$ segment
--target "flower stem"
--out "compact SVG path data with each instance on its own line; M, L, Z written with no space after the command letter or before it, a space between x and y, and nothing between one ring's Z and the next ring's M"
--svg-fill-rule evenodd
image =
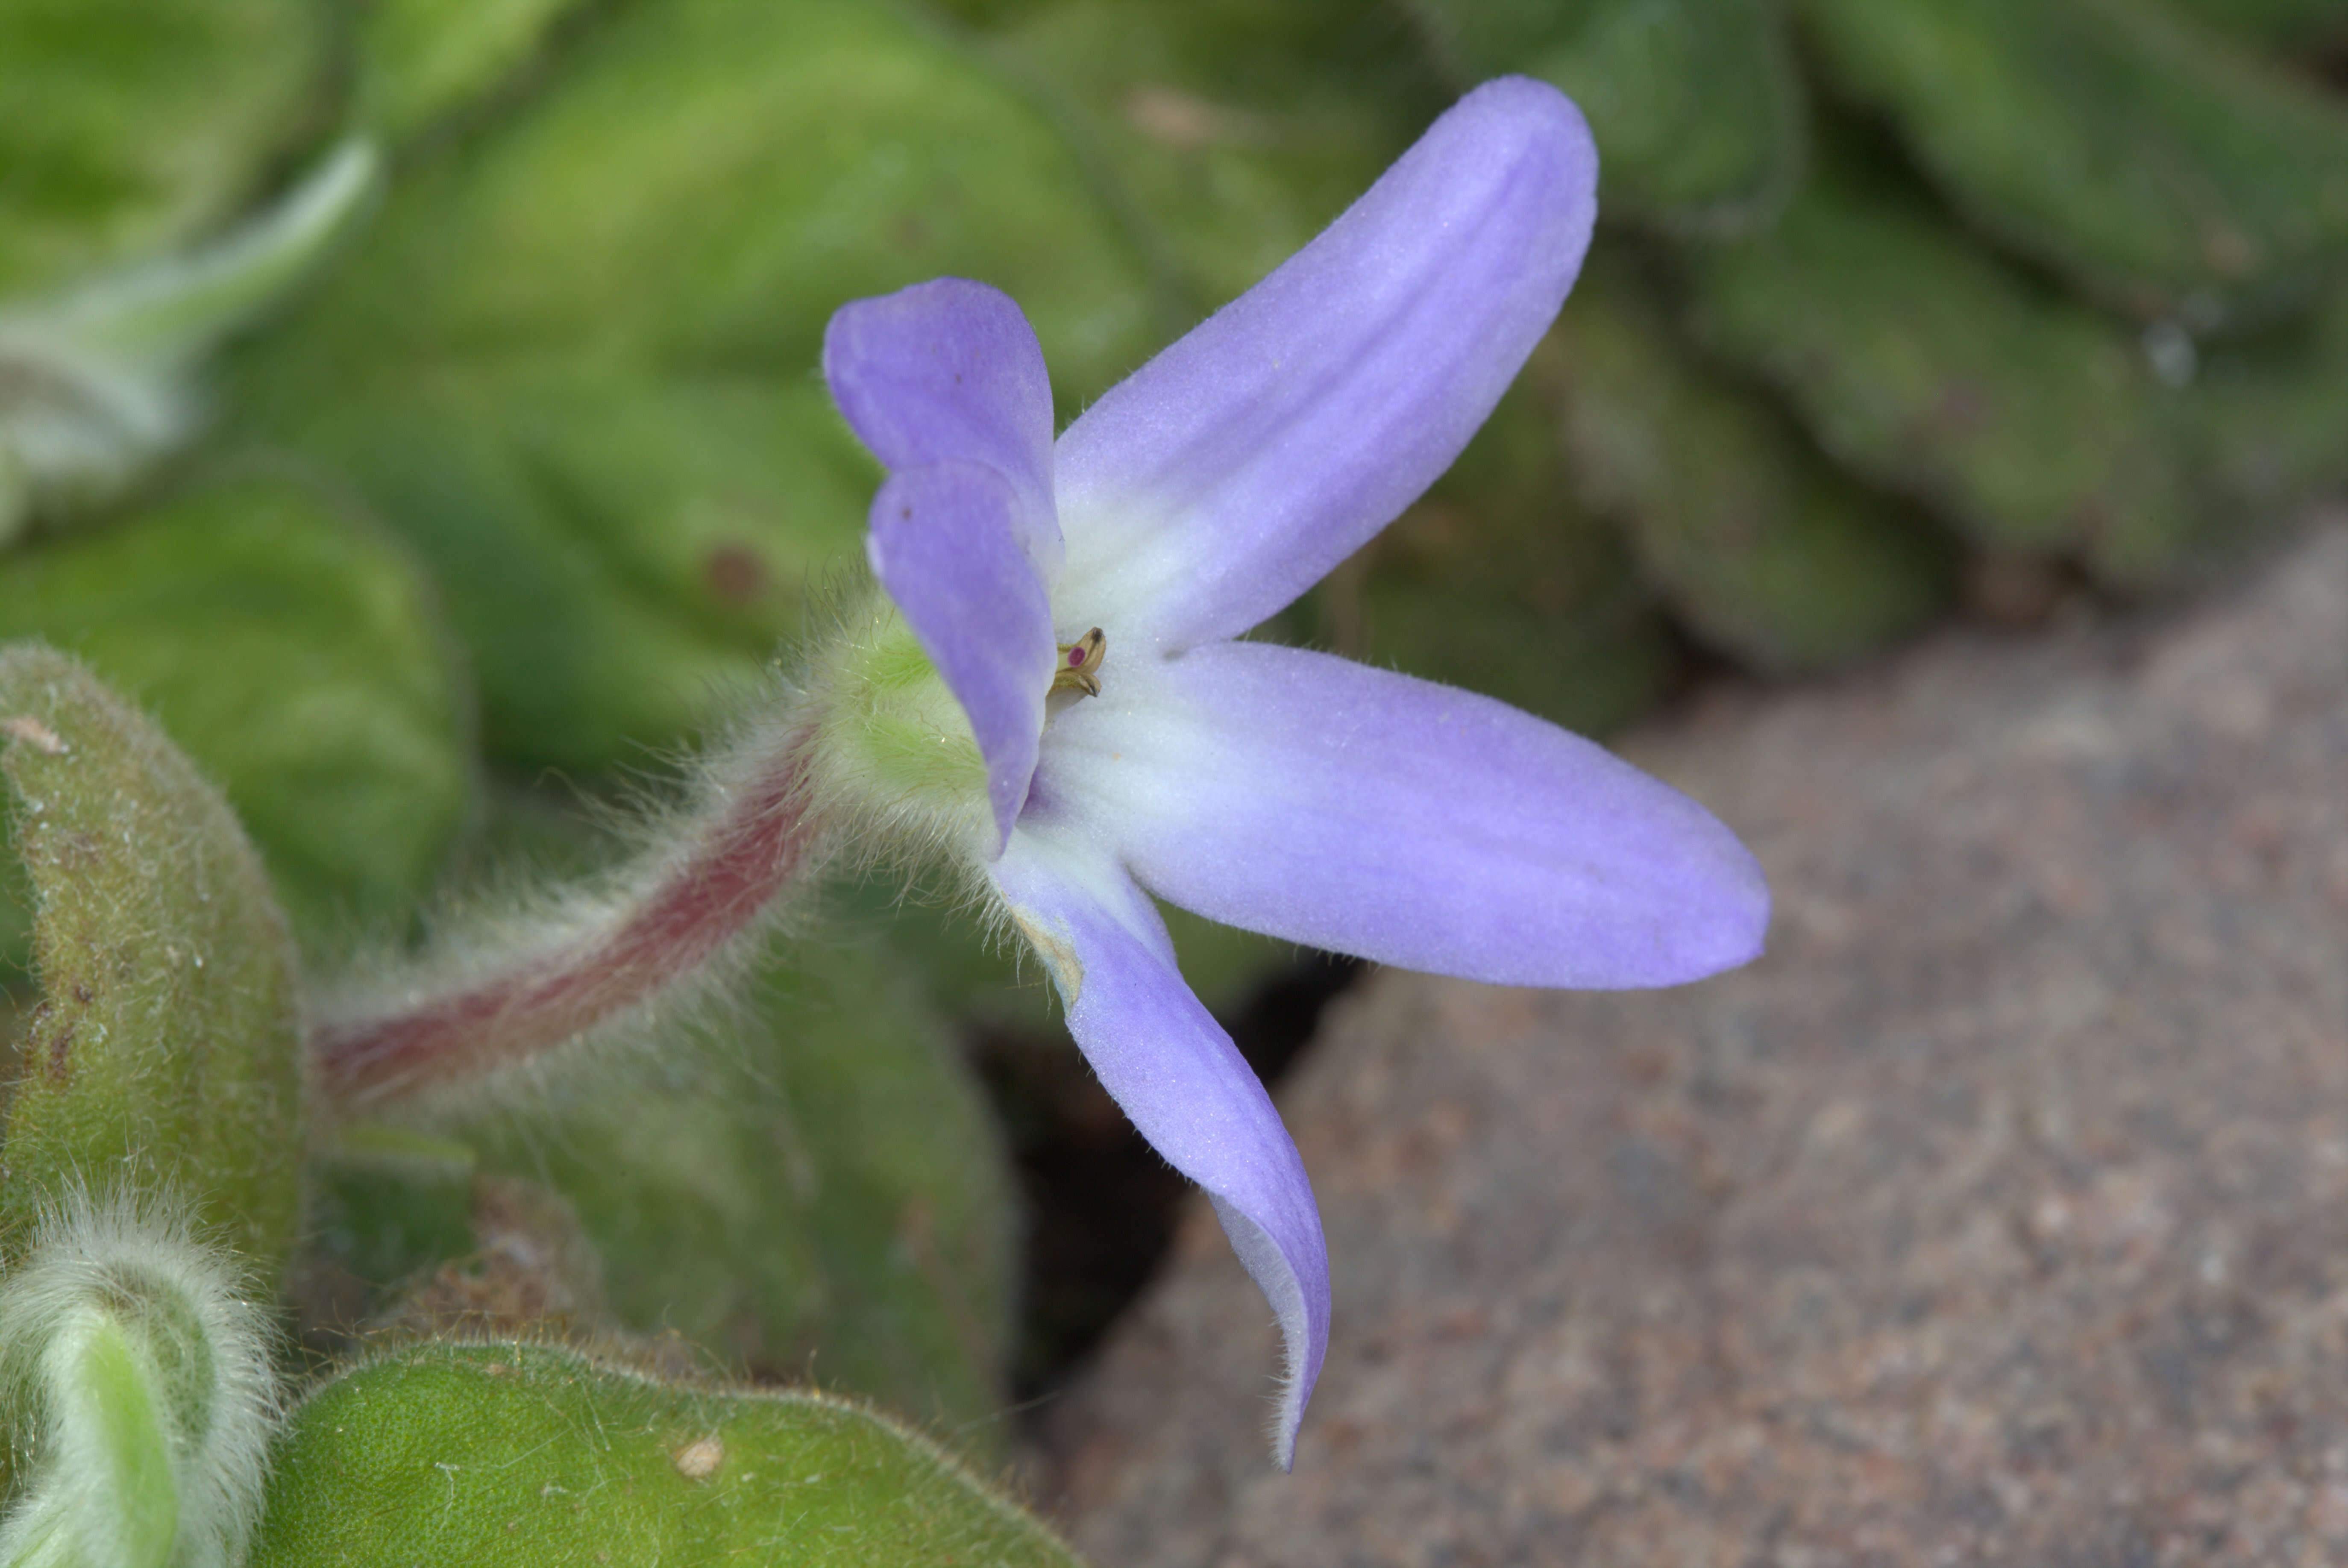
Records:
M759 748L760 756L734 780L710 785L704 808L685 819L678 841L654 851L623 882L623 892L582 919L574 913L558 923L559 937L520 944L508 960L475 963L454 984L410 984L314 1026L311 1052L327 1100L344 1107L412 1092L517 1065L691 984L760 923L780 896L821 866L825 835L811 806L812 724L803 724Z

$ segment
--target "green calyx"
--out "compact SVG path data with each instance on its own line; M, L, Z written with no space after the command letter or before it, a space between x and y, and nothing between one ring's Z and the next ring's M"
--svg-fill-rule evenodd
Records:
M810 686L820 710L814 749L816 786L822 808L839 820L859 821L879 830L879 841L917 855L956 847L985 826L988 812L986 765L961 705L898 611L876 593L857 614L842 617L839 634L819 653Z
M0 1564L87 1568L205 1568L240 1561L258 1511L267 1428L273 1408L267 1322L245 1298L243 1274L215 1248L195 1240L169 1197L94 1196L76 1188L45 1215L27 1259L0 1287L0 1372L6 1414L6 1514L0 1525Z

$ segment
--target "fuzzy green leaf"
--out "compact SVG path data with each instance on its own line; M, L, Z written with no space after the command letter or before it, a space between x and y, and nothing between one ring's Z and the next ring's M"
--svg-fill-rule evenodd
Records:
M275 1416L273 1324L251 1298L252 1282L243 1263L191 1234L179 1193L117 1185L108 1194L71 1188L43 1211L39 1228L0 1286L0 1415L7 1428L0 1456L8 1506L0 1528L0 1561L15 1568L200 1568L240 1563L259 1510L268 1435Z
M100 1317L77 1332L54 1367L52 1398L69 1408L59 1418L80 1428L73 1456L86 1470L58 1492L27 1498L7 1520L18 1553L8 1560L10 1568L170 1568L179 1522L179 1501L167 1432L155 1398L151 1369L116 1321ZM111 1558L103 1564L92 1555L92 1534L101 1539Z
M162 1568L178 1523L177 1496L164 1434L144 1367L118 1326L108 1323L93 1330L70 1374L80 1383L103 1440L98 1446L110 1482L107 1490L121 1521L121 1542L130 1553L126 1568L150 1563Z
M29 1018L5 1124L5 1183L0 1183L0 1248L21 1250L41 1214L87 1181L189 1194L202 1220L263 1274L273 1276L292 1247L300 1212L303 1077L292 947L259 861L225 802L154 725L117 697L77 661L34 643L0 650L0 766L15 793L14 834L34 891L34 957L42 995Z
M986 1490L929 1442L855 1405L805 1393L731 1393L660 1385L550 1347L519 1345L421 1346L329 1381L295 1413L279 1447L264 1523L251 1568L311 1568L354 1562L396 1563L404 1568L535 1568L550 1563L789 1563L799 1568L921 1568L951 1564L1073 1568L1075 1558L1045 1527Z

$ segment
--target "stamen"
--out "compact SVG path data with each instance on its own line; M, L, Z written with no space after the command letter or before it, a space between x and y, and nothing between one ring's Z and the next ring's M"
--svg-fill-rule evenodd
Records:
M1106 638L1101 629L1097 627L1090 630L1075 644L1060 645L1060 666L1056 671L1050 688L1054 692L1072 690L1085 696L1098 696L1101 688L1097 674L1105 660Z

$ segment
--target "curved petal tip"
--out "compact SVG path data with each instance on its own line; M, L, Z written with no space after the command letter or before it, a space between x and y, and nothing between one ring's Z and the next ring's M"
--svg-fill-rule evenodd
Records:
M1236 1255L1272 1307L1282 1338L1284 1361L1279 1399L1266 1430L1274 1459L1283 1471L1292 1470L1298 1432L1325 1355L1328 1335L1328 1293L1325 1254L1320 1258L1316 1296L1296 1263L1270 1233L1220 1194L1210 1190L1207 1193Z
M1705 882L1709 884L1704 896L1691 900L1692 919L1682 947L1690 963L1686 979L1694 980L1745 965L1763 955L1773 898L1758 861L1725 825L1720 825Z
M1159 1154L1207 1191L1239 1258L1271 1305L1283 1336L1285 1364L1271 1433L1274 1456L1284 1470L1292 1465L1298 1427L1326 1354L1331 1299L1325 1241L1304 1165L1261 1081L1178 973L1164 926L1147 897L1099 847L1023 825L989 873L1061 991L1071 1033L1105 1088Z

